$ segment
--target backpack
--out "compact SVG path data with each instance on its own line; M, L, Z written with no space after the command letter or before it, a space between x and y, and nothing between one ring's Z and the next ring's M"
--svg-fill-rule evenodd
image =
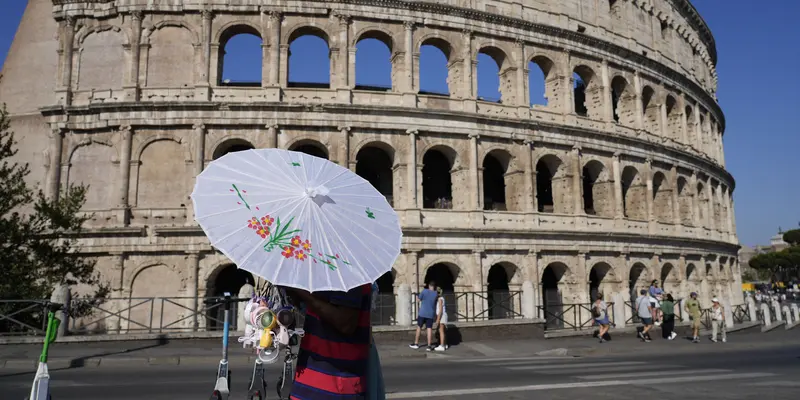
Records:
M601 317L602 314L597 303L595 303L592 308L591 311L592 317L596 319Z

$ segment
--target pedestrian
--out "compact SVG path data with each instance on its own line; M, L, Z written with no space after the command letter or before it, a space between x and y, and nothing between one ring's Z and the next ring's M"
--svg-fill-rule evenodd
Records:
M650 302L653 310L653 317L655 326L659 326L661 323L660 302L662 299L663 291L664 290L660 288L657 280L653 280L649 289Z
M436 285L434 281L430 281L427 288L426 288L417 296L420 301L415 339L414 343L409 345L410 348L415 349L419 349L419 341L423 324L426 328L427 336L427 351L433 351L432 340L432 329L435 318L436 312L435 306L438 295L436 289Z
M651 338L649 332L653 325L653 309L649 299L648 292L646 289L641 289L640 295L636 300L636 308L643 325L642 330L638 332L639 337L645 342L650 342Z
M286 288L286 292L295 304L304 303L306 310L304 326L305 332L300 344L294 381L289 398L316 400L335 398L366 399L371 342L370 333L371 285L367 284L354 288L347 292L335 291L309 293L303 290Z
M609 318L607 312L607 306L603 298L603 293L598 293L595 301L593 305L592 313L599 328L598 336L599 338L599 342L602 343L606 342L605 336L608 332L610 323Z
M677 335L674 331L675 320L674 307L675 302L673 297L671 294L667 294L665 299L661 303L661 311L663 315L663 321L661 326L662 332L662 338L669 340L673 340Z
M719 301L715 296L712 300L712 335L711 340L716 343L718 334L721 333L721 339L724 344L726 341L726 324L724 312L724 308Z
M438 326L439 340L439 345L433 350L438 351L445 351L448 347L446 339L446 331L448 320L445 304L445 299L443 296L443 292L442 288L438 288L437 291L438 296L437 300L436 311L436 325Z
M689 299L685 302L684 309L689 315L691 321L692 337L692 341L695 343L699 343L699 334L700 326L701 310L699 301L697 299L697 292L692 292Z

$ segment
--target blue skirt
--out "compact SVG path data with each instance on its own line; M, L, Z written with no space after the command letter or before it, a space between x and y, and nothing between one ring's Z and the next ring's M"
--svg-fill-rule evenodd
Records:
M368 364L367 387L367 399L372 400L385 400L385 390L380 361L376 346L375 347L374 340L371 346Z

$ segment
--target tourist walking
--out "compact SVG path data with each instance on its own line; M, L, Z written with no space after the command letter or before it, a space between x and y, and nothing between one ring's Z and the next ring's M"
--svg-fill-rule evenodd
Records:
M675 319L674 308L675 302L673 297L671 294L667 294L665 298L661 303L661 312L663 315L663 321L661 326L662 334L662 338L669 340L673 340L677 335L674 331Z
M414 343L408 346L413 349L418 349L422 326L426 326L427 338L427 351L432 351L432 329L436 314L436 310L435 308L438 295L436 289L436 285L434 281L430 281L427 288L424 289L418 296L420 302L415 339Z
M726 324L724 311L724 307L720 303L717 297L712 299L712 334L711 341L717 343L717 337L721 332L721 339L724 344L726 341Z
M641 289L640 294L635 303L638 315L641 320L643 325L642 330L638 332L639 337L645 342L650 342L651 338L649 332L653 325L653 309L646 289Z
M692 292L689 299L685 302L684 309L689 315L691 321L692 337L692 341L695 343L699 343L699 336L701 313L700 304L697 298L697 292Z
M610 323L609 318L607 312L607 306L603 298L603 293L598 293L595 301L593 305L592 313L599 328L598 336L599 338L599 342L602 343L606 342L605 336L607 335L609 329Z
M448 347L446 339L446 331L448 320L446 309L445 300L442 288L438 288L437 291L438 296L436 308L436 324L439 335L439 345L433 350L438 351L445 351Z

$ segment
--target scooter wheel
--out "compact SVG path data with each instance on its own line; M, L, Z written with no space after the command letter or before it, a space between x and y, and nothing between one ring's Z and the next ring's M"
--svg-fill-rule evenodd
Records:
M249 396L248 400L263 400L262 394L258 391L253 391Z
M210 400L222 400L222 397L220 392L216 390L212 393Z

